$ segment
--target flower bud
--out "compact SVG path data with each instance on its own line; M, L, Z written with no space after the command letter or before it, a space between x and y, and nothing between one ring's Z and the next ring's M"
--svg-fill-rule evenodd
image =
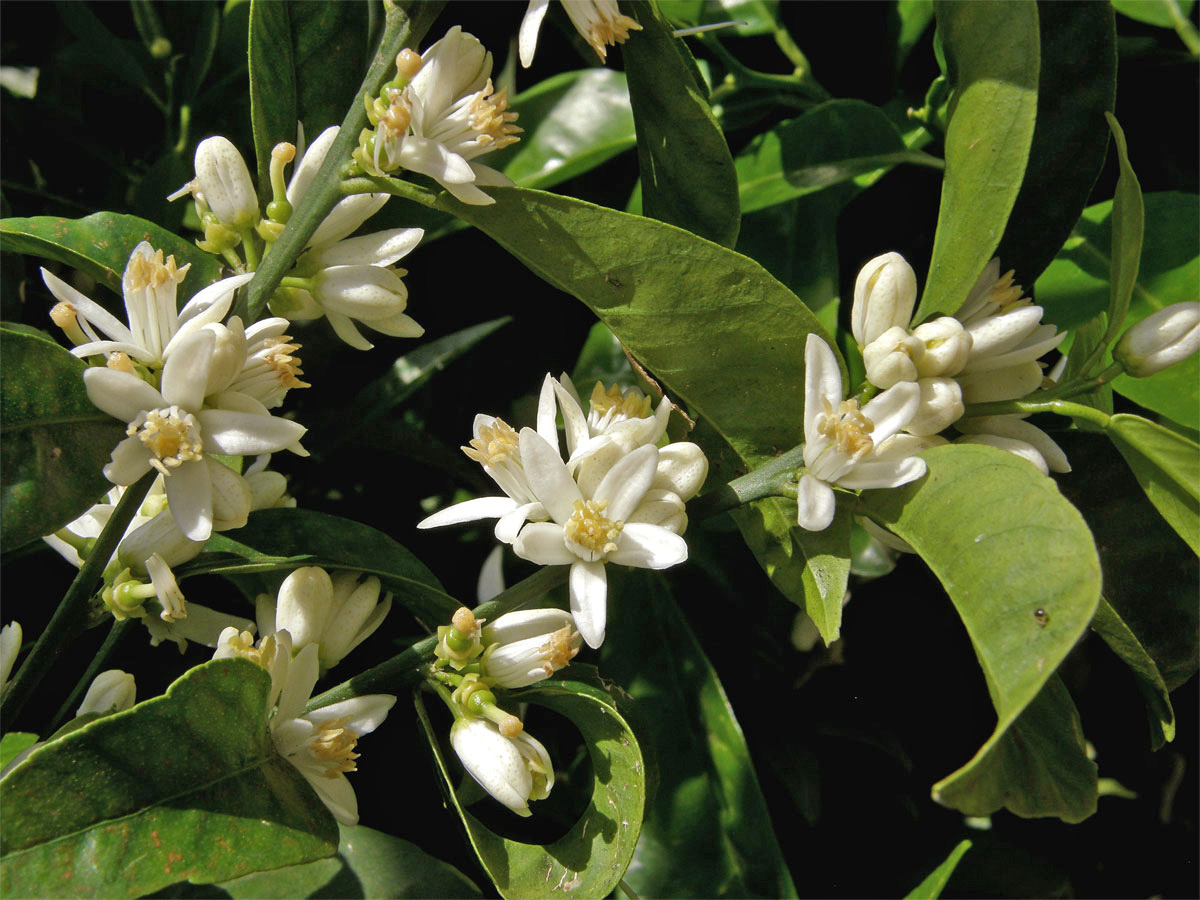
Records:
M82 703L76 711L76 717L92 713L106 714L125 711L136 703L136 686L134 676L121 670L114 669L102 672L95 677L88 690Z
M213 519L212 530L217 531L229 530L242 527L246 524L251 507L251 492L249 484L243 476L217 461L210 458L204 461L209 463L208 468L212 491L212 513Z
M0 628L0 689L4 688L20 650L23 636L20 624L16 620Z
M325 308L365 322L386 319L406 309L407 290L399 275L391 269L369 265L345 265L323 269L313 279L313 296Z
M214 343L208 369L208 376L205 388L205 396L225 391L237 378L241 372L246 359L246 342L244 329L239 317L235 316L229 320L228 326L220 323L209 323L202 328L213 335Z
M1130 327L1118 342L1113 352L1114 359L1122 364L1127 374L1136 377L1148 377L1195 354L1200 347L1200 302L1183 302L1167 306Z
M659 449L658 462L652 488L673 491L681 500L686 501L694 496L703 485L708 475L709 465L707 458L699 446L694 443L681 441L672 443Z
M340 572L332 578L333 596L327 624L321 637L319 658L322 670L332 668L379 627L391 608L392 598L389 592L380 601L381 583L379 577L369 576L360 582L362 572L349 570Z
M451 730L450 742L467 772L495 799L519 815L529 817L528 801L542 799L548 796L554 782L553 766L543 745L524 731L513 739L502 736L494 723L483 718L465 717L456 720Z
M227 138L216 136L202 141L197 148L195 156L196 178L206 203L222 224L235 229L242 229L251 226L259 219L258 198L246 164L236 147Z
M851 317L853 334L860 349L869 344L893 326L907 327L916 301L916 278L912 269L900 254L892 252L876 257L863 266L856 280Z
M323 568L315 566L297 568L284 580L278 592L275 621L276 631L286 630L291 634L293 648L297 650L321 640L333 604L333 586L331 578Z
M918 380L918 366L924 355L924 344L920 339L912 335L902 326L893 326L867 345L862 351L868 381L880 389L887 389L901 382Z
M508 613L482 629L482 641L491 647L484 654L484 676L494 684L508 688L522 687L541 681L567 665L577 654L583 642L569 612L556 609L543 609Z
M970 404L1018 399L1026 396L1039 388L1042 382L1042 368L1036 361L1029 361L1008 367L961 375L957 380L961 388L963 402Z
M918 377L951 377L958 374L966 364L972 345L972 337L955 317L945 316L918 326L913 331L913 335L922 342L925 352L917 364Z
M964 413L963 395L958 383L948 378L924 378L916 382L920 389L920 399L917 411L904 430L913 435L924 436L935 435L959 419Z

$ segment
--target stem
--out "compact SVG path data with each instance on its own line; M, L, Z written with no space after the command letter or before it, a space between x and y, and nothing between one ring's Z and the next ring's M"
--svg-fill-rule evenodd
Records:
M85 618L93 590L158 473L151 469L134 484L127 487L95 544L47 625L17 673L0 696L0 711L10 725L28 699L34 688L55 664Z
M1035 401L1021 400L995 402L971 405L967 408L964 418L1019 414L1029 414L1047 412L1090 422L1102 428L1107 427L1110 417L1101 411L1085 405L1057 399Z
M265 257L235 310L247 325L258 319L283 276L303 250L310 237L341 198L339 171L358 142L360 132L368 123L363 97L376 95L392 71L397 53L405 47L415 47L442 7L441 3L422 3L412 6L413 18L389 1L385 6L385 29L371 65L341 125L340 130L313 182L299 204L269 256Z
M336 702L371 693L398 693L401 688L415 684L426 678L425 668L438 642L436 635L431 635L388 660L311 699L306 708L308 712ZM508 589L492 600L477 607L474 611L477 619L490 619L517 608L542 596L550 590L566 582L569 566L553 566L544 568Z
M743 88L756 88L802 94L818 101L830 100L830 94L812 79L805 59L792 75L783 75L759 72L747 67L727 50L714 35L701 35L702 43L718 57L729 73L725 82L715 88L710 99L713 103L735 90ZM729 75L734 83L729 84Z
M760 467L705 495L690 505L688 518L695 519L705 518L764 497L778 495L782 492L784 484L803 463L802 445L791 449Z
M1193 25L1183 14L1176 0L1164 0L1170 13L1173 26L1182 41L1193 56L1200 56L1200 36Z
M358 194L383 192L412 201L432 209L439 209L435 193L396 178L381 176L362 176L348 178L341 183L341 194L348 196Z
M134 618L126 618L121 620L114 620L110 631L85 672L78 681L74 689L55 715L47 729L48 734L53 734L65 720L93 680L100 671L117 645L131 627L138 621Z
M619 888L628 900L641 900L638 896L627 884L623 878L619 882Z

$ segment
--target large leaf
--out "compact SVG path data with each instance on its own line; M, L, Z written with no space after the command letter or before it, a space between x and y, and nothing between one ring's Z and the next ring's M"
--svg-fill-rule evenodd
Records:
M1177 15L1187 19L1190 15L1196 0L1113 0L1113 7L1122 14L1138 21L1157 26L1170 28L1175 26Z
M643 214L685 229L730 248L736 242L740 215L736 174L729 148L709 106L705 86L699 81L688 47L670 34L670 27L652 4L629 4L626 11L634 14L643 28L624 45L623 54L637 136Z
M137 897L178 881L220 881L263 868L302 862L332 854L337 846L336 824L299 771L276 753L267 726L270 679L264 670L242 659L216 660L191 669L161 696L144 702L126 712L103 717L39 749L0 782L6 812L0 826L0 883L6 896Z
M1003 732L997 731L966 766L934 785L933 796L938 802L972 816L987 816L1003 808L1025 818L1054 816L1074 824L1094 814L1098 798L1097 767L1088 757L1077 710L1062 680L1053 674L1038 695Z
M386 589L395 593L397 600L415 613L433 621L444 621L461 605L444 591L439 581L417 557L390 537L366 525L321 512L292 508L258 510L251 514L248 524L232 533L235 537L219 534L211 537L203 555L175 570L182 576L203 573L236 575L253 572L290 570L303 565L353 569L378 576Z
M1196 286L1200 281L1200 199L1194 194L1166 192L1144 195L1145 230L1137 276L1124 325L1128 327L1169 304L1196 300ZM1086 208L1062 250L1036 284L1037 298L1045 310L1044 319L1066 329L1074 328L1104 313L1109 303L1109 274L1112 267L1112 200ZM1200 361L1194 356L1149 378L1118 377L1112 384L1118 392L1144 406L1194 430L1200 430Z
M1092 536L1080 513L1059 492L1054 482L1025 461L996 448L974 445L951 445L924 451L929 473L918 482L895 489L863 492L861 504L865 511L914 547L940 580L961 617L977 654L998 719L996 730L985 750L1000 746L1003 735L1035 697L1083 633L1094 615L1100 596L1100 563ZM983 751L960 775L989 758Z
M957 311L998 246L1021 185L1032 143L1036 112L1039 69L1038 13L1033 0L1011 0L1000 3L935 3L939 30L946 53L953 93L945 142L946 171L930 267L916 321Z
M1028 166L997 253L1005 269L1015 268L1019 282L1030 285L1045 268L1072 230L1104 163L1109 131L1103 114L1114 108L1116 95L1116 36L1113 10L1107 3L1050 2L1038 4L1041 62L1038 89L1036 122Z
M636 738L619 709L617 701L589 667L573 666L571 680L548 680L511 695L521 701L547 708L568 718L580 732L592 762L593 780L589 805L578 821L559 839L543 846L507 839L490 830L462 806L440 749L437 736L418 696L418 711L431 745L446 793L462 820L476 855L503 898L553 898L562 893L578 891L579 897L603 897L613 890L626 872L641 830L646 796L646 776L643 758Z
M3 486L0 490L0 543L12 549L56 530L81 515L111 487L101 472L113 449L124 436L124 426L95 408L87 396L82 377L85 364L43 334L6 325L0 332L0 463Z
M636 571L614 583L609 594L609 632L602 651L601 669L637 699L640 717L653 731L641 735L642 743L652 743L660 763L654 798L647 810L640 840L626 882L639 896L662 897L727 896L783 897L796 895L762 796L745 738L714 669L687 624L687 620L659 577Z
M1102 599L1091 627L1130 668L1146 701L1152 748L1156 750L1174 739L1176 727L1174 714L1168 691L1158 666L1134 633L1107 601Z
M1127 462L1148 497L1163 517L1196 553L1200 556L1200 449L1195 442L1157 424L1138 416L1118 413L1110 418L1105 430Z
M141 241L149 241L153 247L174 256L180 266L191 263L192 267L178 289L180 303L221 277L221 265L215 257L201 251L193 244L148 221L134 216L107 212L100 212L81 219L69 219L47 216L0 219L0 250L27 254L57 261L81 271L107 286L120 296L122 275L133 250Z

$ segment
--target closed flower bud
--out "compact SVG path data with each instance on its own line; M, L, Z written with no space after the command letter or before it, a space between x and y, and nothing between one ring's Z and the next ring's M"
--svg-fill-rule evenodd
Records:
M553 766L543 745L523 731L513 739L502 736L497 726L486 718L464 717L456 720L450 734L451 744L467 772L495 799L519 815L529 817L528 801L547 798L554 782Z
M215 136L200 142L195 155L196 179L205 202L222 224L237 229L243 229L254 225L259 220L258 198L246 164L236 147L225 137Z
M651 488L673 491L683 502L691 499L702 487L707 477L709 466L707 458L699 446L691 442L675 442L659 449L658 462Z
M484 655L484 676L494 684L508 688L522 687L541 681L567 665L577 654L582 642L570 613L556 608L507 613L482 629L482 641L491 647Z
M994 369L961 375L957 379L962 391L963 402L970 404L1009 400L1025 397L1041 386L1043 376L1041 366L1034 360L1004 368Z
M81 716L91 713L107 714L117 712L122 712L132 707L136 702L136 686L134 676L121 670L112 669L102 672L94 679L75 715Z
M20 651L23 636L20 624L16 620L0 628L0 690L4 687Z
M924 355L925 349L922 341L909 333L904 327L897 325L887 330L863 349L863 356L867 378L872 384L881 389L886 389L905 381L916 381L918 377L918 366Z
M369 576L362 580L360 571L341 571L332 578L333 596L327 624L321 637L319 656L321 669L325 670L333 667L378 628L390 610L392 602L391 593L385 594L381 601L381 583L378 577Z
M310 644L319 642L328 620L333 600L333 586L331 578L325 570L316 566L297 568L284 581L279 589L275 615L275 630L290 632L293 649L298 650Z
M1118 342L1113 352L1114 359L1122 364L1127 374L1136 377L1148 377L1195 354L1200 347L1200 302L1184 302L1167 306L1130 327Z
M972 345L972 337L955 317L945 316L918 326L913 331L913 335L923 343L924 353L917 363L917 370L920 377L951 377L958 374L966 364Z
M964 413L963 396L959 386L952 378L924 378L916 382L920 389L920 400L917 412L904 430L913 435L920 436L935 435L959 419Z
M859 347L865 347L893 326L907 327L916 301L916 278L912 269L900 254L892 252L874 258L863 267L856 280L852 310L852 332Z

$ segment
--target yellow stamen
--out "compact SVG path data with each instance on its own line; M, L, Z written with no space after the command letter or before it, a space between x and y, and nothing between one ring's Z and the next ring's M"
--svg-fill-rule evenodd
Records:
M286 334L266 341L269 350L264 356L264 361L275 373L280 383L285 389L306 388L312 386L298 378L303 374L300 357L291 355L303 345L288 343L292 338Z
M333 778L339 774L356 770L355 760L361 756L353 751L357 741L357 734L345 727L349 716L320 724L318 732L310 744L310 751L315 758L329 763L324 772L327 777Z
M602 556L617 550L616 540L623 529L624 522L610 520L602 515L608 501L598 500L576 500L574 504L572 514L564 525L564 535L566 540Z
M202 443L198 424L194 416L175 406L167 408L151 410L127 427L126 435L137 436L153 455L150 464L163 475L169 475L171 470L185 462L203 460Z
M147 287L159 287L172 280L177 283L182 281L191 264L189 263L179 268L173 255L165 258L163 252L160 248L150 258L141 253L131 256L126 273L129 288L135 290Z
M519 436L515 430L501 419L497 418L491 426L482 426L479 430L480 436L471 440L469 446L460 447L467 456L485 466L496 466L511 459L520 465Z
M816 424L817 432L835 442L838 450L854 460L858 460L870 453L874 445L870 434L874 429L874 423L860 412L857 400L849 399L841 402L836 414L828 398L823 398L824 413L819 416Z
M121 351L113 351L108 354L106 363L106 367L118 371L124 372L128 374L136 374L135 369L129 356L125 353Z
M539 652L545 654L546 662L544 668L547 676L564 667L577 655L579 648L572 645L572 639L576 633L571 625L566 625L549 635L546 644L539 648Z
M490 145L489 150L499 149L520 140L515 135L522 132L522 128L513 124L518 119L518 112L508 110L506 88L495 94L490 78L486 85L469 107L471 128L480 133L475 140L481 145Z
M627 388L624 393L616 383L606 390L599 380L594 387L590 399L590 409L595 415L602 416L612 410L617 418L643 418L650 415L652 403L650 398L643 395L637 388Z

